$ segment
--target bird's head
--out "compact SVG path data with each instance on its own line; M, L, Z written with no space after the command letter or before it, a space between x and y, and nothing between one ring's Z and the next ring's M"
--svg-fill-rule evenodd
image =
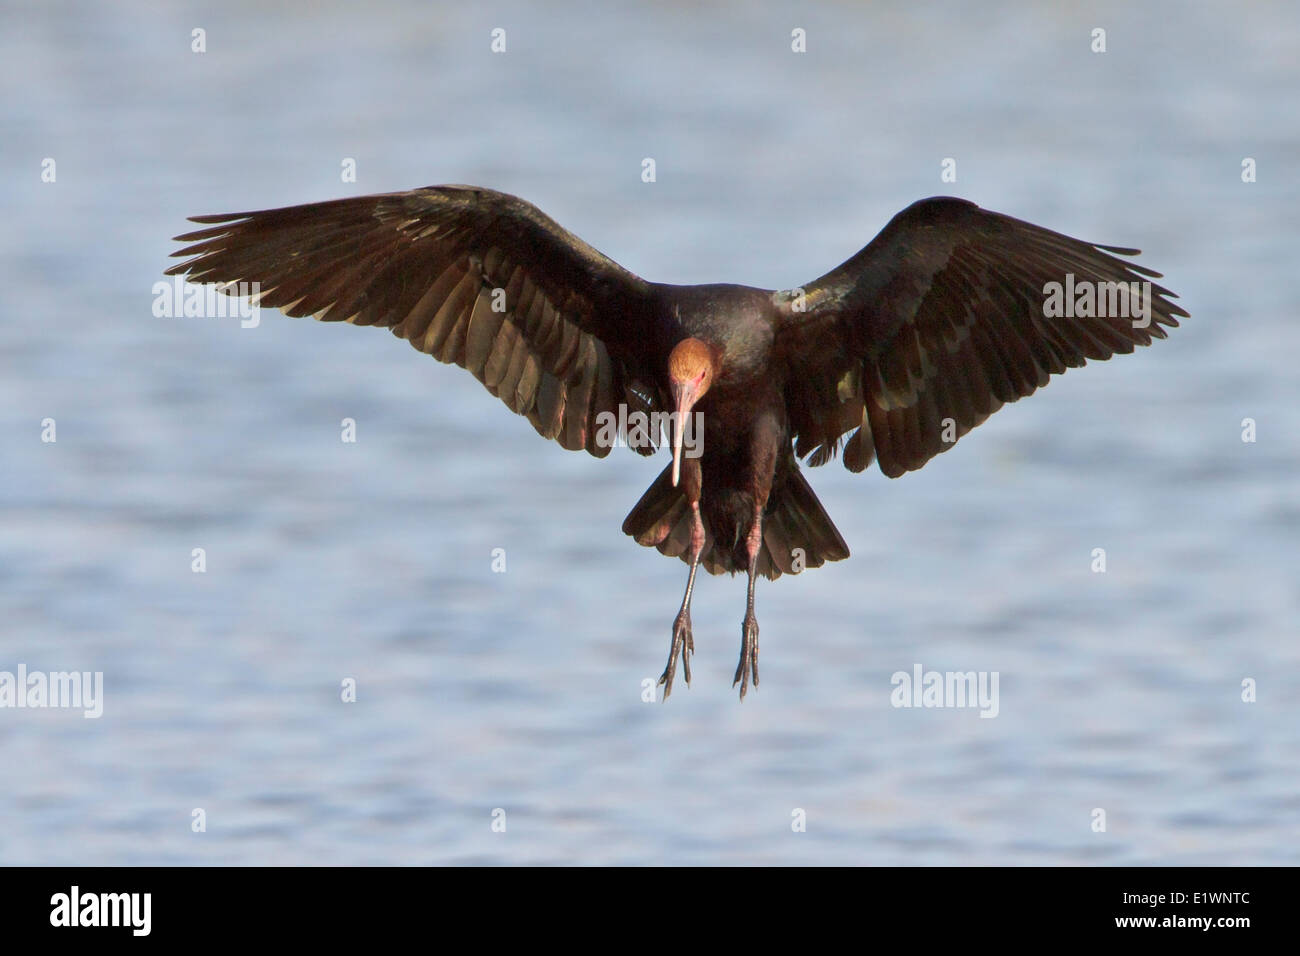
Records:
M669 356L669 376L674 405L673 467L672 478L674 487L679 483L684 431L690 412L711 386L719 364L718 352L700 339L686 338L675 346Z

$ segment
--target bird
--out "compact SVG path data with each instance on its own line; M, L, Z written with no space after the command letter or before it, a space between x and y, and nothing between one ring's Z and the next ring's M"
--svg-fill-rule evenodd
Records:
M695 648L690 610L697 571L748 575L740 655L733 682L741 700L759 681L755 583L848 558L850 550L800 470L839 458L851 473L875 463L891 479L920 468L1006 404L1029 395L1066 370L1150 344L1189 315L1151 269L1131 261L1140 250L1082 241L954 197L929 197L904 208L860 251L821 277L794 288L772 290L733 284L674 285L647 281L614 262L521 198L480 186L440 185L265 210L189 217L202 228L174 237L185 244L167 273L235 295L252 288L254 301L292 316L386 328L422 352L465 369L545 438L601 459L623 444L646 456L671 443L672 459L627 515L622 532L688 565L686 589L672 625L669 659L657 683L667 701L680 663L688 687Z

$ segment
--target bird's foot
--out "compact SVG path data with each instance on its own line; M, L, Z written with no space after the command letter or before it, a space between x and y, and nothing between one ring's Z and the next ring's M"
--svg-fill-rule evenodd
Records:
M757 619L751 611L746 615L742 627L742 646L739 663L733 681L733 686L740 685L739 697L743 701L751 680L756 689L759 683L759 675L757 663L759 651L759 629Z
M691 682L690 655L694 653L694 646L689 609L683 608L675 619L673 627L673 637L667 665L657 684L664 687L663 700L667 700L671 692L679 655L681 660L685 680L688 688Z

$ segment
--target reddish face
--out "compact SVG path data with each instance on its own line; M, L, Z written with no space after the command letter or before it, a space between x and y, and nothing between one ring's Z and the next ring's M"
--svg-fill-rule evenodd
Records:
M674 487L679 483L685 421L693 407L707 391L712 383L717 364L714 350L699 339L687 338L674 347L669 357L669 375L675 408L675 424L673 440L673 469L672 478Z

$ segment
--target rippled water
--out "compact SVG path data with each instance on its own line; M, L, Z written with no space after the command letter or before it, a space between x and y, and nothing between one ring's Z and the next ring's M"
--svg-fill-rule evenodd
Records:
M1063 11L894 5L661 5L636 13L558 5L237 5L197 13L136 3L0 10L3 321L0 325L0 669L103 671L105 713L0 709L0 863L1300 863L1300 709L1297 299L1300 16L1282 2L1252 7L1118 4ZM695 684L662 706L642 702L641 683L661 670L685 569L619 534L621 519L662 465L624 452L598 462L545 443L461 371L441 366L380 332L265 315L256 330L225 319L154 319L150 293L187 215L458 181L518 192L632 270L661 281L794 286L848 257L909 201L944 191L1096 241L1140 246L1194 315L1172 338L1136 355L1073 373L996 416L954 450L901 482L826 466L810 478L855 553L850 561L760 588L764 685L741 706L730 688L743 612L743 579L705 579L697 594ZM891 707L891 674L914 667L1000 673L999 715ZM343 417L358 421L356 445L338 440ZM1089 51L1092 28L1106 28L1108 53ZM789 52L794 27L808 31L808 53ZM506 29L507 54L488 52L494 27ZM957 159L957 183L938 181L943 158ZM340 703L340 681L357 679L357 703ZM1242 157L1257 160L1258 182L1241 182ZM656 159L657 183L640 182L642 158ZM194 27L206 29L207 53L189 51ZM358 183L339 181L344 159L357 161ZM505 548L507 573L491 573L492 549ZM1106 548L1107 573L1091 572L1093 548ZM191 549L202 547L208 571L191 573ZM44 158L56 159L57 182L40 182ZM57 443L40 441L43 419L57 422ZM1243 418L1255 419L1258 441L1241 441Z

